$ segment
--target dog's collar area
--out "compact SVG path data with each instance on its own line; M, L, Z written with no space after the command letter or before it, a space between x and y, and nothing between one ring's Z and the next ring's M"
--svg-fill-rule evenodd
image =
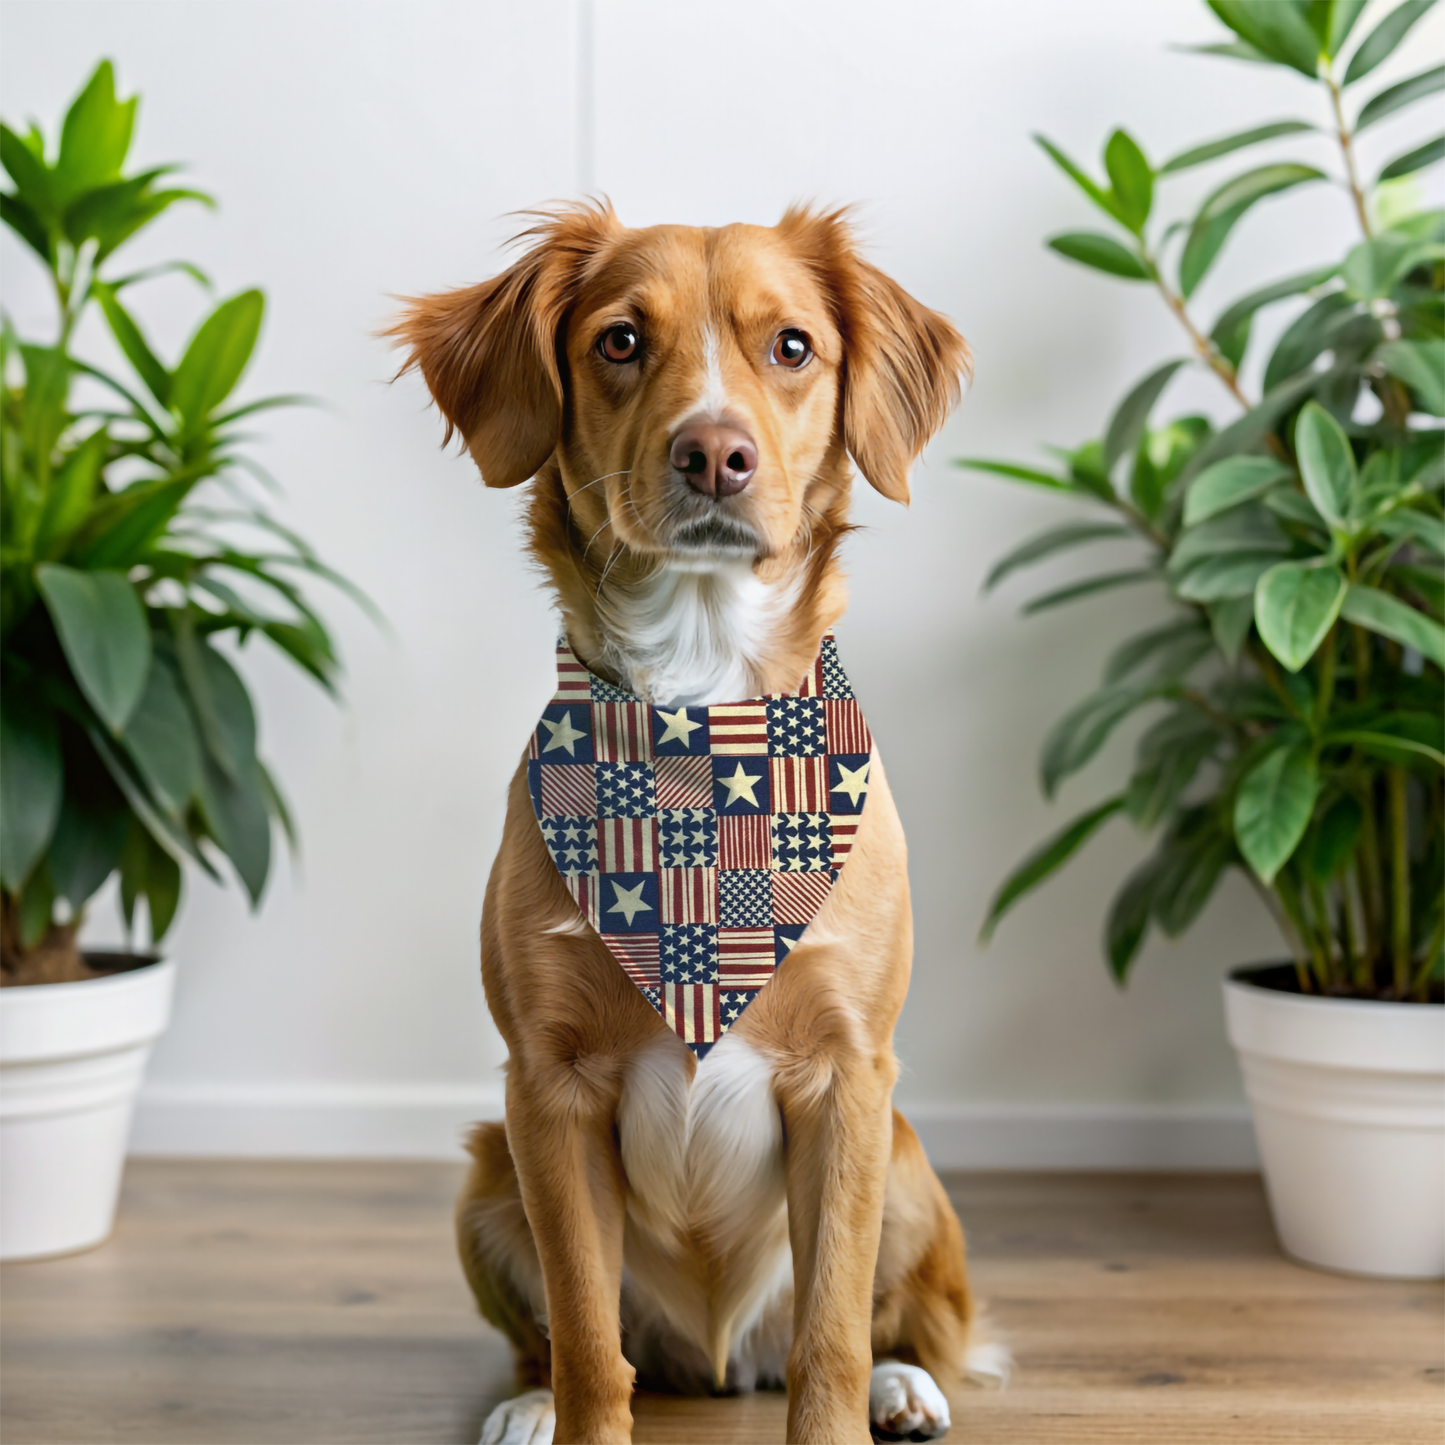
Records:
M557 688L532 735L527 762L529 794L550 857L583 917L668 1026L701 1058L724 1035L797 946L834 886L852 848L871 787L872 739L829 631L797 689L704 706L659 707L589 671L563 636L557 644Z

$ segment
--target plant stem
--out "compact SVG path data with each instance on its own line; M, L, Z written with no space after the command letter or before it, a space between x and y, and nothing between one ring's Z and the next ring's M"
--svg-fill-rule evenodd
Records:
M1411 986L1411 936L1407 790L1406 769L1391 765L1386 771L1390 813L1392 853L1391 864L1392 886L1391 912L1395 996L1402 1000L1407 997Z
M1184 299L1166 283L1153 257L1146 250L1144 254L1157 288L1171 310L1189 335L1198 354L1223 382L1240 405L1247 412L1253 405L1239 387L1236 371L1211 340L1200 332L1188 314Z
M1366 961L1360 950L1361 937L1350 871L1346 870L1339 880L1341 936L1347 963L1356 987L1366 991L1371 983Z
M1336 134L1340 145L1349 187L1359 222L1366 239L1370 239L1372 234L1363 192L1358 180L1352 143L1353 137L1345 122L1342 105L1340 88L1331 72L1323 76L1329 92L1336 125Z
M1445 913L1442 914L1431 934L1422 962L1414 980L1412 992L1417 999L1425 1002L1428 998L1428 988L1430 977L1435 963L1445 945Z
M1367 773L1364 788L1362 822L1356 862L1358 888L1364 917L1367 956L1373 979L1385 950L1383 922L1383 898L1382 873L1376 813L1377 797L1373 781Z
M1322 728L1326 720L1333 697L1336 669L1337 624L1333 624L1321 648L1315 711L1315 725Z

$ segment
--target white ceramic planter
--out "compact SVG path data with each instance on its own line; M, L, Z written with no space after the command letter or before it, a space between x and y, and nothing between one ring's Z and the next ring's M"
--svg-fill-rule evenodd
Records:
M0 989L0 1260L30 1259L82 1250L102 1242L111 1233L135 1099L152 1045L169 1021L175 964L165 960L94 980Z
M1302 1263L1358 1274L1419 1279L1445 1276L1445 1007L1311 997L1260 987L1237 975L1224 981L1227 1032L1238 1053L1252 1108L1267 1191L1283 1249Z

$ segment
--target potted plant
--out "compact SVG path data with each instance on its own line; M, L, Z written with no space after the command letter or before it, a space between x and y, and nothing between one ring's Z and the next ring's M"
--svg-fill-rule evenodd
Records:
M92 1246L110 1234L132 1107L148 1051L168 1020L174 965L156 953L179 908L184 863L216 876L224 856L255 906L269 876L273 819L292 831L283 798L258 755L255 708L227 647L260 635L330 690L338 668L329 635L297 584L308 573L340 581L258 501L253 481L266 475L239 450L241 419L298 398L271 397L237 406L230 400L256 344L265 302L249 289L212 308L173 367L159 360L129 307L134 288L159 273L181 271L211 289L197 268L181 261L123 275L116 254L173 204L210 198L166 183L173 165L124 173L138 99L116 100L111 63L101 63L69 110L53 151L40 132L0 128L0 156L13 188L0 195L0 214L46 268L58 311L57 336L46 342L19 339L7 315L0 340L3 548L0 552L0 984L0 1258L34 1257ZM123 954L83 954L77 939L88 902L115 873L128 930L144 902L150 948ZM131 370L122 381L71 351L79 320L97 307Z
M1057 491L1087 514L1026 541L994 566L985 586L1065 549L1123 540L1143 544L1136 560L1031 599L1030 613L1133 584L1163 587L1173 605L1170 620L1119 643L1098 689L1059 720L1042 747L1044 793L1085 766L1124 719L1149 712L1126 786L1070 823L1011 874L994 899L983 933L1118 814L1159 838L1152 855L1123 883L1109 911L1103 948L1121 985L1151 926L1175 937L1195 920L1226 868L1241 868L1280 927L1290 961L1234 971L1225 984L1226 1014L1252 1103L1268 1191L1284 1249L1305 1262L1373 1274L1431 1277L1445 1273L1445 1018L1442 1013L1445 853L1445 511L1441 416L1445 409L1445 213L1417 209L1415 173L1445 156L1445 138L1408 151L1364 181L1355 138L1445 84L1441 65L1360 98L1357 88L1401 43L1430 0L1404 0L1358 39L1361 0L1208 1L1233 35L1197 51L1302 75L1317 88L1316 113L1208 141L1155 167L1126 131L1115 131L1104 150L1105 180L1094 179L1046 139L1039 144L1113 224L1113 233L1067 232L1048 243L1068 259L1157 291L1188 337L1191 354L1165 361L1130 390L1097 439L1063 453L1055 470L968 459L962 465ZM1359 232L1343 258L1261 286L1226 307L1206 331L1190 311L1191 296L1241 219L1268 196L1334 180ZM1165 227L1154 200L1175 174L1288 138L1312 159L1276 159L1221 182L1189 221ZM1187 364L1210 370L1239 411L1218 430L1202 415L1150 420L1169 381ZM1292 297L1305 302L1271 351L1258 382L1241 378L1256 314Z

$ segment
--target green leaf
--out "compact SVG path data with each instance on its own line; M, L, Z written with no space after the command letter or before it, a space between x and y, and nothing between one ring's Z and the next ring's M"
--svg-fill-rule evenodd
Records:
M1445 416L1445 340L1396 340L1381 344L1372 355L1372 360L1382 366L1386 372L1404 382L1413 394L1421 411L1432 416Z
M1417 243L1399 232L1388 231L1357 245L1349 252L1340 271L1348 291L1356 300L1371 301L1388 295L1396 278L1401 260L1417 249Z
M33 872L19 901L19 934L22 948L33 948L43 940L54 922L54 890L45 861L43 859Z
M1021 608L1022 615L1031 615L1103 591L1153 580L1158 580L1161 574L1155 568L1138 568L1097 575L1035 597Z
M1105 948L1111 973L1118 984L1123 984L1145 938L1157 888L1157 873L1155 860L1149 859L1131 874L1113 900L1105 927Z
M1312 657L1329 632L1339 612L1347 586L1345 576L1334 566L1314 566L1284 561L1260 577L1255 594L1255 619L1261 638L1272 654L1291 672L1298 672Z
M1055 162L1096 205L1114 219L1126 224L1116 199L1102 188L1077 166L1058 148L1040 134L1035 134L1033 138Z
M193 478L175 480L137 481L119 492L99 499L84 525L76 534L68 555L69 560L84 569L127 568L133 565L164 532L195 483Z
M1274 748L1244 777L1237 794L1234 811L1234 828L1240 851L1261 880L1268 885L1293 854L1309 823L1318 787L1317 769L1310 751L1305 745Z
M1332 59L1338 54L1359 16L1365 8L1369 0L1328 0L1323 7L1327 12L1328 18L1324 28L1325 54Z
M1252 456L1227 457L1196 476L1187 491L1182 524L1188 528L1260 496L1291 475L1289 468L1272 457Z
M1237 661L1242 651L1253 621L1254 601L1252 593L1244 594L1215 602L1208 609L1212 635L1215 643L1231 666Z
M1336 272L1337 267L1328 266L1300 274L1255 291L1235 302L1220 315L1211 333L1211 338L1232 366L1238 367L1246 350L1253 316L1259 309L1276 301L1312 290L1328 281Z
M134 587L122 573L105 571L83 572L51 562L35 567L36 582L78 685L103 722L116 734L122 730L142 695L151 658L151 641L144 610Z
M1350 442L1335 419L1315 402L1308 402L1301 410L1295 433L1295 448L1306 493L1320 514L1333 528L1348 531L1358 481L1358 475Z
M1203 762L1214 754L1219 744L1219 735L1214 725L1192 706L1187 707L1167 716L1147 732L1138 745L1139 762L1126 793L1126 813L1142 828L1152 828L1176 806L1183 792L1193 780Z
M299 837L292 815L285 798L269 770L258 760L257 766L268 809L281 825L293 857L297 855L299 847Z
M182 815L200 786L201 756L193 724L174 669L168 660L158 654L153 660L144 693L123 734L121 742L159 802L176 815Z
M1445 65L1440 65L1400 82L1375 95L1362 109L1354 127L1356 134L1405 106L1445 88Z
M1439 555L1445 556L1445 520L1407 507L1403 507L1378 518L1375 524L1378 531L1395 540L1407 539L1419 543Z
M119 300L113 287L97 281L92 290L119 346L153 396L163 406L167 405L171 381L169 373L155 355L140 328Z
M1180 534L1169 560L1168 569L1171 575L1180 575L1207 558L1236 553L1283 553L1289 551L1289 540L1271 514L1257 503L1232 509L1194 525Z
M1198 916L1212 894L1224 869L1234 856L1229 839L1216 827L1197 825L1176 830L1159 854L1156 899L1153 914L1165 934L1173 939L1182 935Z
M1300 121L1280 121L1232 134L1181 153L1168 161L1160 168L1159 175L1172 174L1202 164L1237 150L1286 135L1317 131L1319 127Z
M1185 602L1213 603L1252 595L1260 577L1279 561L1274 553L1245 552L1210 557L1187 571L1173 586L1174 595Z
M1061 551L1096 540L1126 538L1133 535L1127 526L1113 523L1076 523L1051 529L1028 540L1012 550L997 562L987 576L982 590L987 593L1006 577L1016 571Z
M1347 68L1342 84L1347 87L1367 75L1392 54L1413 25L1429 10L1435 0L1404 0L1401 4L1387 14L1381 22L1362 42L1355 52Z
M1143 432L1150 412L1167 385L1179 368L1188 363L1188 358L1178 358L1160 366L1139 382L1123 400L1109 421L1103 443L1102 469L1110 474L1120 458L1135 449Z
M1070 232L1051 237L1047 244L1062 255L1098 270L1126 279L1147 281L1151 279L1151 273L1137 255L1109 237L1091 232Z
M1258 64L1274 64L1275 60L1256 48L1242 41L1170 47L1185 53L1210 55L1241 60Z
M181 822L164 812L149 795L127 762L103 732L97 728L88 727L85 732L109 773L144 828L151 836L177 858L189 857L214 878L219 875L197 847Z
M1115 210L1123 224L1136 234L1141 234L1151 209L1153 192L1153 172L1137 143L1123 129L1116 129L1107 143L1104 158L1107 173L1110 179Z
M57 897L65 898L74 912L79 912L115 869L133 816L123 797L97 762L91 761L96 775L87 779L83 788L68 778L64 801L46 862Z
M58 733L53 716L17 695L14 682L7 684L0 710L0 882L13 893L22 887L49 844L60 813L64 779Z
M119 177L129 147L137 102L135 97L121 104L116 101L111 62L102 61L64 119L54 176L58 201L62 204L82 193Z
M193 618L183 613L174 638L182 678L199 723L206 750L230 779L237 781L247 776L254 765L256 750L256 716L245 684L226 659L195 636Z
M961 458L955 460L954 465L966 469L983 472L1025 482L1055 490L1072 491L1076 489L1071 481L1038 470L1007 463L981 459Z
M1343 291L1334 291L1318 299L1288 326L1277 343L1266 368L1264 386L1267 394L1308 369L1318 356L1329 348L1341 329L1360 313L1356 305Z
M1197 617L1190 616L1138 634L1124 642L1110 656L1103 671L1106 685L1119 682L1162 652L1166 654L1179 644L1206 636Z
M187 200L195 200L213 208L214 200L208 194L191 189L170 189L159 192L148 192L121 215L110 220L103 226L99 224L94 226L98 243L96 254L97 267L128 239L176 202Z
M1210 8L1225 24L1250 46L1312 79L1317 76L1322 45L1299 9L1293 4L1275 0L1271 3L1260 4L1255 0L1206 0Z
M1342 797L1323 816L1314 832L1305 862L1309 875L1320 884L1328 883L1348 862L1353 852L1363 819L1363 812L1358 802L1353 797Z
M231 861L254 906L259 902L269 870L271 846L270 821L264 791L254 757L239 778L230 777L208 757L203 760L202 780L199 794L201 811L211 837Z
M6 125L0 124L0 162L15 184L17 197L44 232L44 222L55 215L54 189L51 174L42 157L36 155L23 138ZM44 242L37 248L43 256L47 254L48 245Z
M189 344L173 374L170 403L189 431L198 429L209 415L235 388L255 347L264 311L264 297L259 290L249 290L224 302L204 321Z
M1384 167L1377 178L1377 184L1415 173L1445 157L1445 134L1417 147L1393 160Z
M73 448L52 479L34 539L33 550L38 559L58 557L91 511L109 444L109 438L103 426Z
M1370 730L1351 728L1328 731L1321 741L1330 746L1352 746L1369 755L1399 766L1411 766L1423 758L1437 767L1445 768L1445 753L1436 745L1440 740L1441 724L1434 715L1413 713L1404 714L1397 713L1375 720Z
M1445 669L1445 628L1409 605L1378 589L1356 584L1350 586L1341 608L1341 615L1345 620L1386 637L1418 652L1436 666Z
M982 942L988 942L1002 917L1017 900L1047 878L1068 860L1099 827L1123 807L1123 797L1114 797L1076 819L1058 834L1029 856L1005 881L994 897L980 936Z
M10 227L41 259L48 267L53 264L53 246L43 221L27 203L11 192L0 192L0 220Z
M1062 717L1049 732L1043 745L1040 762L1042 788L1046 797L1052 797L1061 781L1082 769L1097 753L1117 725L1137 708L1155 700L1160 694L1159 687L1117 684L1102 688L1091 694Z
M1228 182L1213 193L1202 206L1192 226L1180 263L1180 285L1185 298L1189 297L1208 270L1236 224L1260 200L1301 184L1325 178L1324 174L1315 168L1296 163L1282 163L1259 168Z

